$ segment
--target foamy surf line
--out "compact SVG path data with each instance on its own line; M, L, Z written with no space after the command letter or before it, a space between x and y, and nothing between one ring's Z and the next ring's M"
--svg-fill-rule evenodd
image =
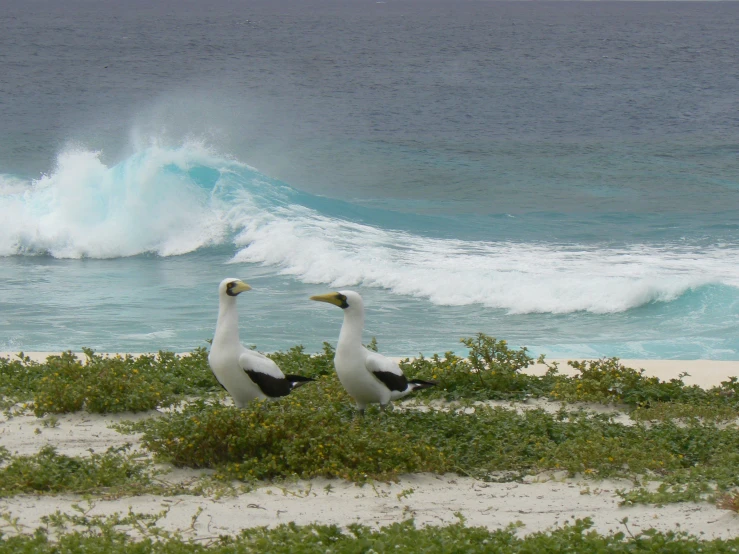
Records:
M437 306L466 306L476 304L514 314L620 313L649 304L668 304L682 299L691 305L706 300L709 313L739 297L739 246L735 244L652 243L620 245L561 244L538 241L508 242L481 228L476 240L433 237L412 226L404 230L387 227L387 214L365 210L362 222L344 216L331 200L301 192L237 160L214 151L195 141L175 147L149 146L114 164L106 165L99 151L70 149L59 154L55 169L33 181L0 173L0 256L46 255L56 258L114 259L149 254L165 257L182 255L219 245L233 249L232 263L259 264L307 284L321 284L336 288L369 287L428 301ZM352 204L341 205L351 213Z
M388 290L395 294L427 300L438 306L466 306L476 304L495 309L501 309L512 315L539 313L563 314L583 311L596 314L620 313L652 303L669 303L709 286L727 287L730 297L739 290L735 269L739 261L739 249L682 245L635 244L621 247L604 247L504 241L441 239L328 217L300 206L289 205L277 216L264 216L258 224L244 222L243 229L234 239L235 246L242 247L231 260L236 263L254 263L276 268L283 274L292 276L304 283L326 283L335 288L368 287Z
M739 377L739 361L703 360L670 360L648 359L619 359L623 366L639 370L643 369L646 375L656 377L663 381L680 378L680 374L689 374L682 379L688 385L697 385L703 388L709 388L716 386L732 377ZM547 364L557 363L560 372L569 375L574 375L579 372L567 364L570 361L586 361L594 359L571 359L546 359ZM24 356L37 363L44 363L49 356L62 354L59 352L23 352ZM544 364L533 364L524 371L536 375L541 375L547 371L548 366ZM137 357L145 355L156 357L157 353L126 353L114 352L112 353L95 353L102 356L129 356ZM17 359L18 352L0 352L0 358ZM74 352L80 360L85 360L85 355L81 352ZM399 361L407 357L395 357ZM188 355L188 353L179 353L178 355ZM406 358L414 359L415 355Z

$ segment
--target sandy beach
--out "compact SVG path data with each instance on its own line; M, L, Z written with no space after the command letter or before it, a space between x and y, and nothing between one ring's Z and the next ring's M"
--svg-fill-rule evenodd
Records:
M567 477L563 471L529 477L522 482L490 483L456 475L405 475L396 483L376 483L359 486L345 481L319 479L261 486L249 492L221 498L189 495L85 499L74 495L42 496L22 495L0 499L0 511L18 518L23 529L33 530L40 525L41 517L58 511L69 512L76 503L89 510L89 515L135 512L154 513L168 510L158 525L170 531L178 530L195 539L237 534L242 528L252 526L272 526L287 522L336 524L342 526L352 523L380 526L412 517L418 525L441 525L457 521L460 513L470 525L498 529L520 521L522 534L551 529L575 518L592 517L595 530L605 533L625 530L621 520L627 517L632 532L653 528L661 531L680 530L704 534L704 538L730 538L739 535L739 517L733 512L722 510L708 503L678 503L661 506L647 505L620 506L616 490L633 487L630 481L598 480ZM45 445L53 445L62 454L81 456L130 443L138 449L137 435L124 435L109 427L116 422L150 417L153 413L99 415L82 412L57 416L56 427L44 427L38 418L27 413L0 420L0 444L14 454L33 454ZM686 382L708 387L739 373L739 362L639 360L623 360L624 364L668 380L688 371ZM204 472L173 469L162 478L171 482L189 482ZM48 353L27 353L32 359L43 361ZM531 371L544 371L544 367L534 366ZM566 363L560 363L560 370L567 371Z

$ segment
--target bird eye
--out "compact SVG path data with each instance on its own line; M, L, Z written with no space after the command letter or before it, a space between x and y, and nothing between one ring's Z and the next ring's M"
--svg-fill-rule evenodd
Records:
M237 281L232 281L227 283L226 288L226 293L230 296L237 296L238 293L236 293L232 292L237 283Z

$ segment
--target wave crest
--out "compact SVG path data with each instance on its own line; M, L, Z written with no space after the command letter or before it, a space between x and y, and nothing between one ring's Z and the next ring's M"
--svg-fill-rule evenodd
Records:
M138 153L109 168L101 161L100 151L72 150L59 154L54 172L21 185L16 178L13 187L4 187L0 192L0 255L29 254L47 254L59 258L115 258L147 253L154 253L164 256L186 253L211 244L222 242L228 236L228 227L212 199L212 185L204 187L198 181L197 168L210 168L209 177L216 182L221 169L213 163L219 161L204 149L190 145L177 149L151 148Z
M184 254L212 245L231 244L238 250L232 261L264 264L307 283L323 283L336 288L360 286L384 288L396 294L423 298L439 305L464 306L477 304L514 314L587 312L598 313L622 312L653 302L671 302L692 289L714 283L739 288L739 249L734 245L702 248L679 245L636 245L626 248L597 248L592 246L438 239L386 227L387 214L378 212L374 226L370 212L367 224L341 217L339 206L294 190L244 164L215 154L199 143L189 143L176 148L149 147L110 167L104 164L98 151L70 150L59 155L56 170L32 182L0 175L0 256L46 254L60 258L114 258L149 253L165 256Z
M462 306L477 304L505 310L510 314L590 312L599 314L621 312L653 302L671 302L690 290L712 283L723 283L739 288L739 282L730 268L739 260L738 252L718 250L704 252L698 257L694 251L641 246L619 249L578 248L526 243L501 243L432 239L355 223L329 219L313 214L298 213L246 228L235 240L244 246L232 261L258 263L281 268L281 272L309 283L326 283L335 288L359 287L381 287L397 294L427 299L437 305Z

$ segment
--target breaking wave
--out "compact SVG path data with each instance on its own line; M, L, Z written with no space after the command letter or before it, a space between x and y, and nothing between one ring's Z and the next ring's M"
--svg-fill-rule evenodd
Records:
M32 181L0 174L0 256L47 255L59 258L120 258L148 253L163 256L183 255L209 246L227 245L235 250L232 263L259 263L308 283L324 283L337 288L355 286L382 287L398 294L425 298L438 305L480 304L514 313L622 312L653 302L670 302L707 284L739 288L739 249L735 246L694 247L683 245L634 245L619 248L582 245L438 238L402 225L387 227L387 213L362 219L343 217L335 201L303 194L239 161L221 155L198 143L187 143L177 148L149 147L112 166L105 165L99 152L80 149L60 153L55 170Z

